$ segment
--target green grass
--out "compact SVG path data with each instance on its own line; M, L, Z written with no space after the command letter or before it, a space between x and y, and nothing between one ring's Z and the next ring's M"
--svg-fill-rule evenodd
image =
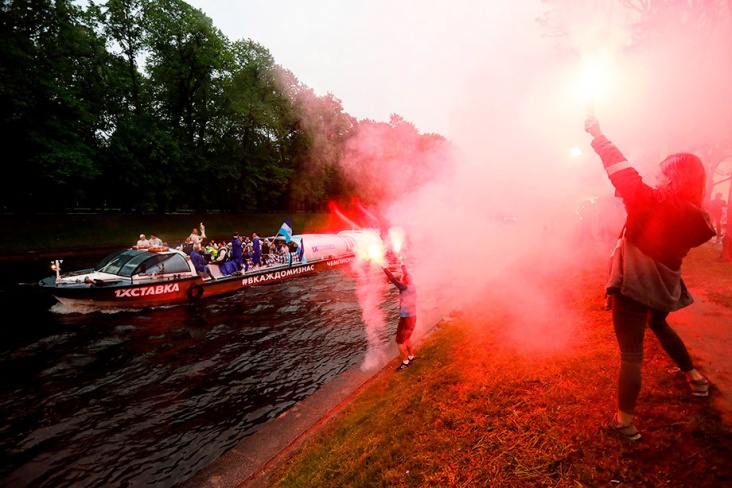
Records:
M522 319L517 305L494 293L456 313L418 348L418 361L401 373L388 367L290 457L267 476L271 486L296 487L552 486L715 487L732 483L732 432L707 400L693 399L683 378L654 339L647 339L642 392L636 422L644 437L640 443L631 443L611 436L600 428L614 410L618 356L609 313L603 309L602 279L606 262L598 262L560 276L547 277L561 322L546 318L563 342L526 344L511 332ZM730 299L729 270L701 248L690 255L687 266L689 282L705 283Z
M720 248L707 245L691 250L689 257L684 262L682 269L684 280L688 287L702 290L710 301L732 309L732 262L724 262L720 260Z

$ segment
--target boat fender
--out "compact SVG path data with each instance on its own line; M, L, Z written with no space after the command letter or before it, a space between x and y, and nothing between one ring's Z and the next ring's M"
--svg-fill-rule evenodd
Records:
M203 295L204 291L202 286L198 285L191 285L187 290L187 295L190 299L194 300L198 299Z

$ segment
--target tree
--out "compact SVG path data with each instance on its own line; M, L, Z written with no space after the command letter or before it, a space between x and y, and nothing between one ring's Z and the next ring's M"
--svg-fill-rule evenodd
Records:
M108 43L119 50L123 61L124 82L118 88L127 103L120 108L123 115L130 110L140 117L150 104L143 102L143 77L139 70L138 60L147 54L145 47L144 7L146 4L145 0L109 0L104 8L94 7L89 8L95 14L99 24L103 26Z
M161 173L174 174L176 178L176 186L185 194L190 196L192 207L201 212L208 208L213 197L208 178L214 168L209 152L209 125L219 108L215 106L219 84L228 54L226 38L213 26L210 19L181 0L163 0L154 2L146 2L144 7L145 25L147 30L146 43L150 50L146 66L149 77L148 88L154 104L151 115L166 123L172 138L180 149L178 162L163 157L151 162L151 166L157 167Z
M94 160L98 146L97 134L105 128L104 108L107 104L107 93L104 88L108 57L103 40L95 33L91 19L70 1L20 0L2 4L2 41L0 48L0 63L3 67L0 84L0 132L12 158L6 176L22 184L11 185L2 193L2 208L13 211L62 210L82 204L98 173Z
M204 14L181 0L90 0L85 10L77 0L16 0L0 3L0 139L6 148L7 175L13 182L0 197L1 211L64 211L80 207L163 212L180 208L204 210L322 209L329 198L346 199L367 189L342 162L352 155L371 160L370 171L379 174L378 164L406 161L404 149L387 149L388 144L399 144L397 132L408 139L410 151L423 154L408 164L416 164L412 185L434 169L424 154L441 145L440 139L419 135L411 124L401 119L388 124L358 123L332 94L320 97L275 62L266 48L250 40L228 41ZM365 134L372 130L385 152L394 151L394 158L382 160L352 144L360 126ZM390 185L374 189L374 195L395 193Z
M365 120L359 122L347 143L342 162L346 176L354 186L356 196L367 205L386 205L403 197L404 193L412 191L452 170L453 160L450 153L451 145L441 136L434 134L420 134L413 124L396 114L392 114L389 124Z
M290 72L283 72L280 77L292 102L294 120L292 133L297 142L294 157L296 168L289 190L291 206L298 209L321 210L325 208L329 199L349 199L351 193L340 164L347 142L352 135L357 120L343 111L341 101L329 93L319 98L313 90L300 84Z
M262 46L250 40L241 40L233 43L231 50L233 55L231 66L222 81L224 86L223 93L222 111L214 121L215 145L214 156L220 165L216 177L231 185L232 207L236 212L246 209L273 209L283 206L283 198L292 174L292 160L291 156L293 141L287 122L290 117L290 101L283 93L277 77L278 70L270 53Z

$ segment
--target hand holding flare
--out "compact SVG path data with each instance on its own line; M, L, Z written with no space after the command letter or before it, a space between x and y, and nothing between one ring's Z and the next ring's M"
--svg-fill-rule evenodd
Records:
M598 137L603 135L600 126L598 119L594 115L590 114L586 119L584 125L585 131L587 132L594 138Z

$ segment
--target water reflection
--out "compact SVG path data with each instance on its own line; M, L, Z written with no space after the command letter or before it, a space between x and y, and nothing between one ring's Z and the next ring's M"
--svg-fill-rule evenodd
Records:
M187 479L257 429L363 358L366 348L364 327L355 293L355 281L346 270L333 270L308 278L302 278L191 304L136 311L103 312L63 310L46 296L18 285L1 287L0 304L24 312L18 324L8 323L2 335L4 345L0 358L2 422L0 480L4 486L99 486L140 485L173 486ZM378 335L385 345L390 341L395 324L391 320ZM396 300L386 300L385 309L395 314Z

